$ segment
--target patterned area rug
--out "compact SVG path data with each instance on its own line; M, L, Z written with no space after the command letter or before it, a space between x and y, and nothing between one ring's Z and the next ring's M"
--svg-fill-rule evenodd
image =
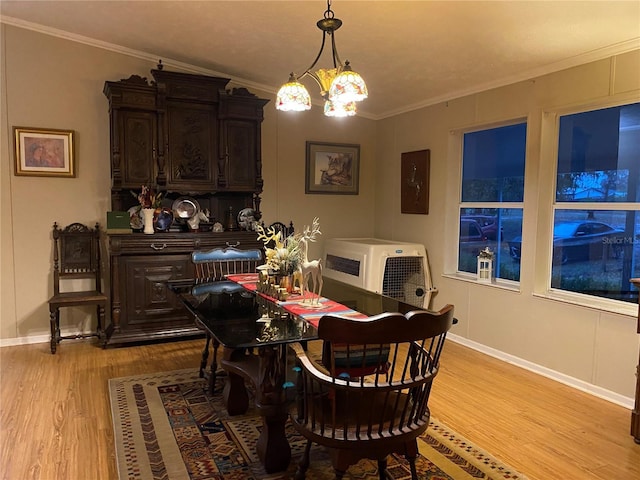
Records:
M262 425L260 417L251 409L244 415L231 417L226 413L220 393L211 396L206 393L206 382L198 377L197 369L184 370L111 379L109 383L118 469L120 480L268 480L291 479L306 442L290 425L286 430L292 452L292 461L288 471L275 474L265 474L255 452L255 445ZM430 426L419 442L420 455L417 461L417 467L421 480L527 480L524 476L475 446L433 418ZM311 466L306 474L308 480L332 480L334 476L328 456L321 447L314 446L311 453ZM364 460L350 468L345 478L364 480L378 480L377 462ZM408 466L403 457L389 458L387 473L389 479L397 480L411 479Z

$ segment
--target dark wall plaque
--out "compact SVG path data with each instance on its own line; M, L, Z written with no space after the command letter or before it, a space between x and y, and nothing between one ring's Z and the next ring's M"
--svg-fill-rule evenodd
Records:
M401 213L416 214L428 214L429 206L429 180L430 158L430 150L422 150L418 151L401 153Z

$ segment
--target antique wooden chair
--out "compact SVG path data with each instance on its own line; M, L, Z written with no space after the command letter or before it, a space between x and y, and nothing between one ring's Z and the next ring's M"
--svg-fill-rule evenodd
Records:
M293 235L295 231L294 226L292 221L290 221L289 226L282 222L277 221L270 224L265 230L270 231L272 228L274 232L281 232L281 239L284 241L288 236ZM266 248L272 248L275 246L275 242L272 240L266 244Z
M447 333L453 322L453 305L447 305L437 312L416 310L406 313L383 313L364 320L345 318L328 314L321 318L319 325L319 337L330 346L322 364L316 363L298 343L293 345L299 367L296 408L291 414L293 427L309 441L294 478L303 480L309 465L311 444L316 443L329 449L336 477L341 480L349 466L364 458L378 460L379 478L384 480L388 454L394 453L403 454L409 463L413 480L418 479L415 462L418 452L417 438L427 429L430 417L428 402L433 381L438 372L440 357Z
M207 251L198 251L191 253L195 271L196 283L201 284L213 282L225 282L226 275L257 272L257 267L263 263L263 251L256 249L241 250L233 247L217 248ZM213 394L217 375L217 351L220 343L207 333L205 346L203 350L199 373L201 378L207 378L209 385L209 391ZM206 372L210 346L213 342L213 352L210 373ZM228 288L233 289L236 284L229 282Z
M270 226L269 224L269 228L273 228L276 232L281 232L283 240L294 233L294 226L292 221L290 221L289 226L287 226L282 222L273 222Z
M98 222L93 229L79 223L73 223L61 230L55 222L53 228L54 251L53 260L53 284L54 294L49 300L51 336L51 353L56 354L57 344L63 339L72 339L96 336L104 341L104 334L103 330L107 300L106 295L102 293L101 283L100 236L100 228ZM95 333L62 336L60 332L60 307L95 305L97 310L97 328ZM66 288L61 288L61 282L75 279L88 279L91 284L89 289L77 290L72 290L68 282L64 283Z

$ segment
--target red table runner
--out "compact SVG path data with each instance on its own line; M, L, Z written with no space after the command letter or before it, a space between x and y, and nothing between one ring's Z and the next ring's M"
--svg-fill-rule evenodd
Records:
M367 316L348 307L325 297L321 297L312 304L310 300L319 298L316 294L308 292L303 296L299 294L290 294L287 300L281 301L258 291L257 294L279 306L289 313L305 320L317 327L321 317L328 313L336 314L343 316L357 318L367 318ZM249 274L241 274L227 275L227 279L236 283L251 291L257 291L258 276L257 272Z

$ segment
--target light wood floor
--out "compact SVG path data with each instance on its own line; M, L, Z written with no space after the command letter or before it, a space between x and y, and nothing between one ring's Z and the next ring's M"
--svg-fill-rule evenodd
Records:
M453 343L449 341L443 354L440 374L435 382L430 402L432 415L471 441L534 480L572 480L593 479L640 480L640 445L635 444L629 433L630 411ZM117 479L107 382L109 378L198 366L202 339L104 350L88 341L62 341L56 355L50 355L48 344L0 348L0 478L10 480L90 480Z

